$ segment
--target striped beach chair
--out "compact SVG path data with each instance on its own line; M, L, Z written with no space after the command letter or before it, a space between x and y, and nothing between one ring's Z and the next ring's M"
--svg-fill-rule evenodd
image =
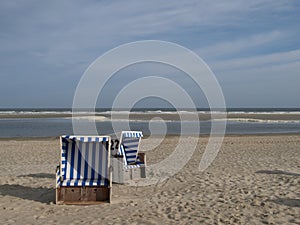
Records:
M134 177L142 178L146 178L146 169L145 171L146 163L146 157L145 153L139 152L139 148L141 140L143 136L142 131L122 131L121 134L119 147L117 155L113 160L113 181L117 183L125 183L129 180L136 178ZM116 158L120 159L116 162Z
M93 204L103 202L111 202L112 180L112 171L110 165L110 136L60 136L61 146L61 160L56 172L56 204Z

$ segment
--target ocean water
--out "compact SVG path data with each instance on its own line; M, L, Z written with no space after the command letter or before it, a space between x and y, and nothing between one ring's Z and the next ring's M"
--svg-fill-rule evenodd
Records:
M71 113L71 109L2 109L0 112L0 138L27 137L53 137L65 134L73 134L72 119L63 115ZM286 120L284 119L276 120L240 118L238 117L231 118L227 121L226 134L273 134L300 133L300 120ZM200 121L200 128L195 126L195 121L178 121L167 120L163 122L159 121L151 121L151 125L147 120L141 119L129 122L130 130L141 130L146 135L154 134L159 135L163 134L176 135L181 134L181 128L186 126L190 127L185 135L209 134L211 131L211 121ZM299 115L300 119L300 109L229 109L228 113L232 115L240 115L244 114L251 115L258 115L262 114L267 115ZM122 130L122 126L126 129L128 122L124 120L112 121L121 130L114 130L110 120L96 121L97 130L100 135L113 134ZM172 114L176 113L174 109L137 109L132 113L139 114L145 114L149 113L158 115L163 114ZM203 114L209 113L209 109L198 109L198 113ZM110 113L110 109L98 109L97 112L102 113ZM82 128L89 121L82 119ZM182 113L194 113L187 110L181 110ZM82 134L89 134L89 130L83 130ZM46 117L51 114L57 115L54 117ZM12 118L6 118L7 115L14 117ZM24 118L24 115L29 116L31 118ZM40 118L41 115L47 118ZM119 113L125 112L120 110ZM86 114L89 112L82 112Z

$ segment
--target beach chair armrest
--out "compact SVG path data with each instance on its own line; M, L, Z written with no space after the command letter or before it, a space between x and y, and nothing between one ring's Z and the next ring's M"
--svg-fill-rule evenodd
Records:
M56 187L59 187L61 184L60 167L60 166L59 164L56 168L56 172L55 170L56 176Z

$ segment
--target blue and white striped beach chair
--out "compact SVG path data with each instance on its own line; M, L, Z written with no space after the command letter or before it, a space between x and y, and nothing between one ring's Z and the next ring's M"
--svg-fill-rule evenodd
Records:
M60 136L61 144L61 157L60 164L58 167L56 175L56 200L57 204L82 204L89 203L110 202L111 198L112 178L112 172L110 166L110 136Z
M117 155L121 160L119 160L118 164L115 162L113 162L113 181L117 183L126 183L127 179L133 179L133 172L138 170L138 177L142 178L146 178L146 173L145 169L146 165L146 158L145 153L140 153L139 150L141 139L143 135L141 131L122 131L120 139L120 143ZM120 164L121 161L121 166Z

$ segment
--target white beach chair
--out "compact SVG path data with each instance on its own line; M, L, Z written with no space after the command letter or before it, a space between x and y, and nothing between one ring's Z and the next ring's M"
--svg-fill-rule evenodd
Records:
M56 204L93 204L103 202L110 202L112 193L112 171L110 165L110 136L81 136L83 137L75 136L60 136L61 146L61 160L56 172Z
M141 131L122 131L120 139L120 142L117 155L112 159L113 175L113 182L118 183L125 183L130 180L137 178L146 178L146 157L145 153L139 153L139 146L143 135Z

